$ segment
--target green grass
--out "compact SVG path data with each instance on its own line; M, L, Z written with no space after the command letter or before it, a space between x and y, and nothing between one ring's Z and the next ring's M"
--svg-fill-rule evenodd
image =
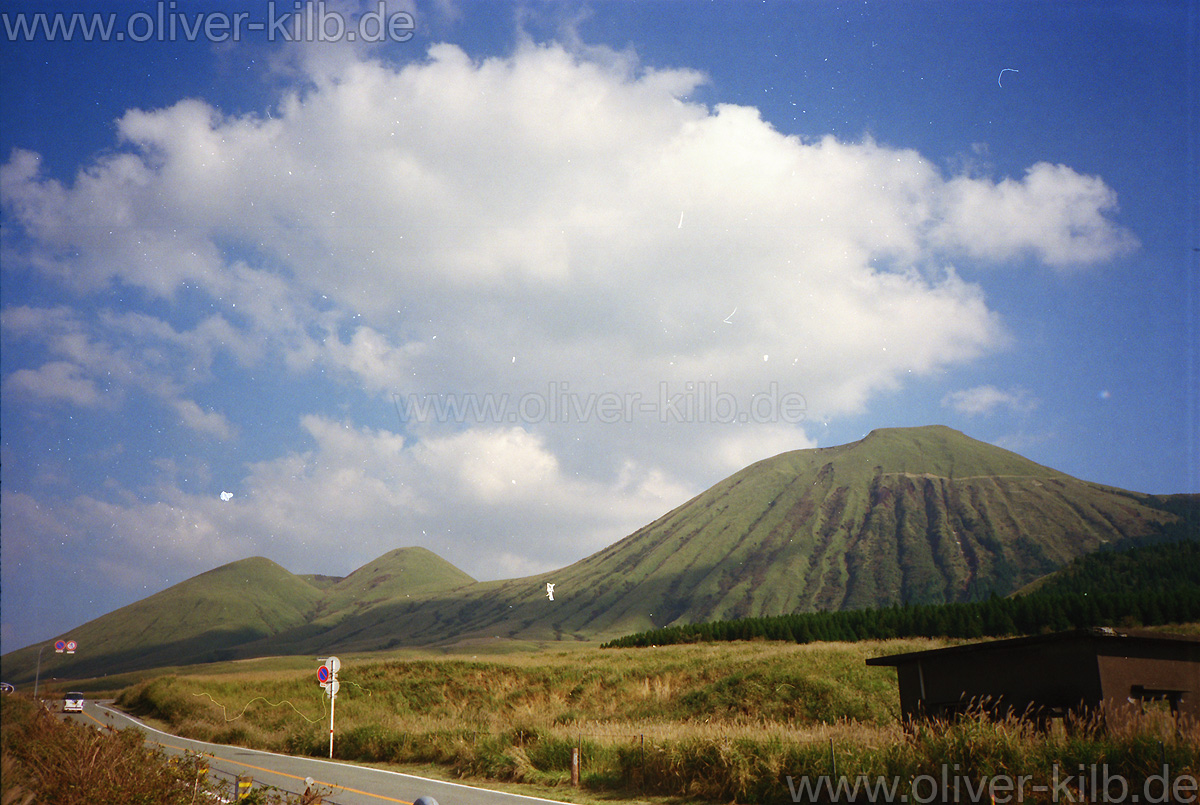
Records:
M930 641L894 641L858 646L784 646L751 643L732 650L723 646L685 646L646 651L548 650L535 653L482 655L470 658L408 651L384 661L369 656L345 657L337 716L351 724L361 716L372 725L379 714L457 725L478 731L508 728L514 714L527 714L536 726L603 724L606 731L615 723L742 722L753 707L759 719L808 723L850 717L872 723L886 723L895 717L894 674L865 666L866 657L893 650L918 650ZM214 724L224 724L226 717L208 696L237 711L252 694L275 701L288 700L315 720L324 707L315 680L315 660L309 669L282 671L273 660L243 666L228 664L200 673L164 676L135 686L123 694L121 703L174 722L206 711ZM251 721L291 709L260 704L245 714Z

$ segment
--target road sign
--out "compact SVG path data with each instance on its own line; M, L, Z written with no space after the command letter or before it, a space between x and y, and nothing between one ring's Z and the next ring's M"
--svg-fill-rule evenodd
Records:
M336 677L342 665L338 657L331 656L325 659L322 665L318 670L318 680L326 694L331 699L330 708L330 742L329 757L333 758L334 726L334 717L336 702L336 697L340 688L340 682Z
M77 648L77 644L74 640L66 642L66 653L70 654L74 654Z
M342 665L338 657L332 656L325 659L324 663L318 671L318 677L322 687L331 700L330 707L330 734L329 757L333 759L334 737L334 718L336 702L336 698L340 688L340 683L336 676Z
M66 648L66 641L62 640L57 640L54 645L56 653L63 653Z

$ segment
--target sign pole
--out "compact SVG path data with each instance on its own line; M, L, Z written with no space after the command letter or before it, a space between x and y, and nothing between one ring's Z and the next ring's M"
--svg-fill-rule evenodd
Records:
M42 654L46 644L43 644L39 649L37 660L37 665L35 673L35 678L34 697L35 703L37 702L38 688L40 677L40 662Z
M334 725L336 698L340 685L337 676L341 666L340 660L336 657L329 657L318 670L318 680L331 699L330 710L330 727L329 758L333 759Z
M334 711L336 703L336 693L333 692L333 688L331 686L330 725L330 733L329 756L331 760L333 757L334 729Z

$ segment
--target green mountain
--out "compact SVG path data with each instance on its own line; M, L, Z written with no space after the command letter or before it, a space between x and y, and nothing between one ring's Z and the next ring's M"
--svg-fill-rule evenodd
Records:
M613 545L560 570L520 579L480 583L425 549L407 548L388 553L344 578L294 576L264 559L246 560L209 572L70 632L82 645L105 646L105 654L74 662L80 673L101 663L108 670L257 655L366 650L497 638L603 640L666 625L813 611L972 600L1009 593L1103 546L1136 544L1195 529L1196 496L1147 496L1082 481L941 426L876 430L858 442L835 447L788 452L751 465ZM27 649L3 657L5 679L32 677L33 657ZM555 584L552 602L545 585Z
M233 659L250 652L246 649L274 636L286 641L320 634L340 621L366 611L382 602L475 583L471 577L423 547L395 549L344 578L294 575L268 559L255 557L221 566L71 630L70 637L82 647L76 656L53 658L54 674L61 676L89 676L139 669ZM26 648L3 657L3 678L19 681L35 678L37 648ZM49 659L43 649L43 665Z
M54 658L55 673L61 676L88 676L136 669L202 662L230 657L229 648L304 624L321 595L318 588L267 559L256 557L236 561L206 572L70 630L69 637L80 645L80 652L73 657ZM5 679L33 679L37 660L36 646L8 654L2 659ZM49 657L43 650L43 671Z
M382 604L431 592L451 590L475 583L475 579L430 551L419 546L394 550L360 568L325 591L310 620L316 624L332 625L348 616L360 614Z
M1009 592L1106 544L1154 537L1180 520L1161 499L1084 482L942 426L874 431L861 441L837 447L789 452L748 467L615 544L562 570L378 605L364 615L345 619L305 649L326 645L362 650L464 639L603 639L671 624L808 611L850 609L893 604L965 601ZM555 583L555 601L546 595L546 583Z

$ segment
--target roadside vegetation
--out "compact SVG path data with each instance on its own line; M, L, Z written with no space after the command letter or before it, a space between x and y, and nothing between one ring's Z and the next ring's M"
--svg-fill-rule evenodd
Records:
M1200 774L1200 731L1159 714L1118 730L1105 731L1090 722L1040 733L1022 722L972 718L905 731L899 723L895 671L865 666L867 657L939 647L948 641L921 639L797 645L761 641L635 649L545 651L535 654L460 658L414 654L391 660L343 657L334 747L335 758L398 765L437 765L462 778L569 787L573 749L581 751L581 785L603 798L659 795L714 802L793 802L789 783L828 775L896 777L903 784L925 775L949 774L974 779L1006 774L1031 776L1028 786L1054 783L1054 775L1077 774L1081 765L1101 763L1136 786L1167 765L1173 775ZM157 719L189 737L311 756L328 755L329 707L312 673L283 672L248 663L242 671L168 676L140 683L122 692L117 704L137 714ZM1029 788L1024 801L1039 801Z
M4 805L93 805L107 803L126 805L185 805L233 801L230 786L211 779L204 759L196 754L172 758L147 747L140 732L132 729L118 731L100 730L62 719L35 704L30 697L6 694L0 702L0 801ZM295 800L258 789L241 802L251 805L284 805Z

